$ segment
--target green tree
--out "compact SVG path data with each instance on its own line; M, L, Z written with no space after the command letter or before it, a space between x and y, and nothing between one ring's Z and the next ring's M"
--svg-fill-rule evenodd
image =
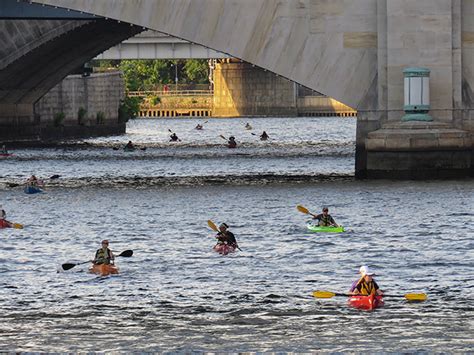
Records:
M200 60L193 59L185 61L184 70L189 83L202 84L209 83L209 68L207 60Z
M129 60L115 61L105 60L95 61L93 65L102 69L106 68L115 67L123 72L126 88L129 91L134 91L153 90L159 85L175 83L176 67L179 83L208 83L208 67L207 60L163 60Z

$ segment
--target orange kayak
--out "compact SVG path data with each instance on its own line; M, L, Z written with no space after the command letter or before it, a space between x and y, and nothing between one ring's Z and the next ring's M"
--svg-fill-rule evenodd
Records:
M119 270L117 266L113 265L101 264L94 264L89 268L89 272L103 276L107 276L113 274L118 274Z

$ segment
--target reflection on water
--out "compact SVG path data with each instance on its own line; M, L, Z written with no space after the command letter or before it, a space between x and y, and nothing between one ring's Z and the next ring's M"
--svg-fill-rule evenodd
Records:
M58 150L25 149L18 151L16 159L0 162L1 176L0 202L11 220L25 224L25 230L2 229L0 255L0 351L9 351L295 351L384 351L473 351L472 330L474 276L472 262L473 181L422 182L356 181L348 177L353 173L353 152L324 154L302 142L302 157L285 155L286 147L266 156L234 152L212 156L220 147L162 147L153 133L145 143L145 125L161 125L159 131L172 130L185 139L185 121L134 121L137 137L132 141L152 147L136 153L136 159L122 156L110 147L128 140L130 135L91 140L86 150L76 146ZM426 292L430 298L424 303L408 303L401 297L386 298L386 306L374 312L362 312L347 307L345 297L315 300L310 294L317 289L346 292L361 263L367 263L378 272L377 282L388 294L401 295L410 292ZM63 273L61 263L89 261L103 238L108 238L117 254L126 249L135 250L132 258L116 258L122 274L104 278L87 273L87 263ZM317 213L326 204L332 215L349 230L341 235L309 234L305 228L306 217L295 209L300 203ZM212 252L213 233L205 221L228 222L243 251L224 257ZM19 187L7 187L32 172L45 177L60 172L61 178L39 195L25 195ZM334 135L338 132L327 120L301 119L303 140L316 146L322 136L308 132L326 124ZM298 126L297 121L281 119L281 130L266 127L270 119L250 121L255 128L261 124L271 136L283 137ZM353 146L354 122L340 119L341 136L341 145ZM150 185L131 182L135 178L176 178L178 183ZM216 126L212 136L235 134L228 126L238 121L207 122ZM275 183L275 175L300 174L299 183ZM304 181L304 176L336 174L347 177ZM200 183L205 175L230 178L225 182ZM289 133L280 140L299 149ZM257 183L263 173L270 175L267 185ZM249 134L249 151L260 151ZM189 134L197 121L188 120ZM192 153L194 148L212 153ZM234 184L239 174L247 177ZM151 157L138 158L150 151Z

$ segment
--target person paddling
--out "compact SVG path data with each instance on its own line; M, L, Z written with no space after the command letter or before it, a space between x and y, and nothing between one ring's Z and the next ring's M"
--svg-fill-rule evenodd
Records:
M237 147L237 143L234 136L230 136L228 140L228 148L235 148Z
M197 130L202 130L203 129L203 125L199 124L197 124L195 128Z
M338 225L333 218L328 212L328 207L324 207L322 210L322 213L317 215L311 214L313 217L313 219L318 220L318 225L321 226L331 226L338 227Z
M175 134L177 133L172 133L170 136L170 142L174 142L179 141L179 139L177 135Z
M2 147L0 151L0 154L8 155L9 154L7 150L6 145L2 145Z
M109 244L109 240L103 240L101 243L101 248L96 251L94 259L90 261L96 265L103 264L109 265L114 263L114 255L110 249L108 248Z
M248 130L252 130L252 126L247 122L245 126L246 129Z
M225 244L229 246L234 248L238 248L238 245L234 234L228 230L229 226L225 223L221 223L219 226L219 231L216 236L217 241L217 245L220 245Z
M363 296L372 295L383 295L383 291L379 289L379 287L373 278L376 274L370 270L368 266L364 265L360 267L359 272L361 274L361 278L353 283L349 292L353 295L365 295Z
M260 140L264 141L268 140L269 137L267 133L265 132L267 131L263 131L263 132L260 136Z
M1 209L0 213L0 227L3 228L7 227L12 228L14 224L6 220L6 213L4 209ZM0 207L1 208L1 205Z
M34 187L38 187L43 185L42 181L38 179L35 175L31 175L31 177L27 179L26 184L28 186Z
M130 151L135 150L135 146L133 145L132 141L129 141L124 148L124 150L128 150Z

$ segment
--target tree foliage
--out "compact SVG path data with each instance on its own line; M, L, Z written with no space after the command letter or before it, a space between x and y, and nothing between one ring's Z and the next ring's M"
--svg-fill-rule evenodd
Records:
M163 60L126 60L118 61L102 60L94 62L94 66L104 69L115 67L123 72L126 88L129 91L154 90L157 86L165 84L175 84L175 75L177 75L179 84L204 84L209 82L208 73L209 70L207 60L198 60L194 59L188 60Z

